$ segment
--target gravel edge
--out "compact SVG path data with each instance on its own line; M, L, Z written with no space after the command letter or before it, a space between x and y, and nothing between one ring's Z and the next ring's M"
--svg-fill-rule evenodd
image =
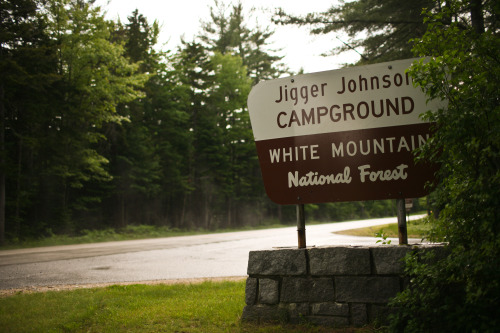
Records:
M22 288L4 289L0 289L0 297L7 297L19 294L26 294L43 292L54 291L63 291L79 289L100 288L116 285L134 285L138 284L153 285L164 285L187 284L197 284L205 282L241 281L247 279L247 276L234 276L230 277L218 277L196 278L180 279L158 280L141 281L119 282L85 284L54 285L50 286L30 286Z

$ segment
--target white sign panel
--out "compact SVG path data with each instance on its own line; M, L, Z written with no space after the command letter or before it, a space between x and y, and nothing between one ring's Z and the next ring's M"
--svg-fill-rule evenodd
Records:
M412 82L406 71L415 59L410 59L384 63L302 75L262 82L253 88L247 100L255 139L258 140L363 129L422 123L418 115L441 104L435 101L426 106L426 96L421 90L413 87Z

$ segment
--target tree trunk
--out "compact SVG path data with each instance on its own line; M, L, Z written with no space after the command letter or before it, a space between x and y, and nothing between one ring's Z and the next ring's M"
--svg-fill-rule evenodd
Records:
M0 125L0 245L3 245L5 242L5 203L6 199L5 182L5 157L5 120L4 97L4 88L3 84L0 84L0 118L2 121Z
M226 227L230 229L233 223L233 202L229 196L227 199L227 207L226 205L227 213L227 218Z
M23 147L23 142L22 137L19 141L18 156L18 164L16 186L16 199L15 214L15 218L13 230L13 234L17 237L19 237L20 231L20 217L21 195L22 169Z
M205 193L204 196L204 224L206 229L209 230L210 228L210 219L209 206L208 193Z
M470 10L471 14L472 26L477 34L481 34L485 32L484 22L484 18L482 10L482 1L480 0L472 0L471 2L471 6Z

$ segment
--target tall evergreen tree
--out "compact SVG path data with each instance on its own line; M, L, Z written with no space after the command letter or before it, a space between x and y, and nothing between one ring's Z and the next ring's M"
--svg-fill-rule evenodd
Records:
M189 150L190 141L189 137L186 92L188 88L180 82L185 73L180 73L168 63L172 61L164 52L156 51L154 47L158 38L159 30L156 20L151 25L144 16L136 10L128 18L128 23L124 25L118 24L115 28L114 37L124 43L127 57L132 61L140 63L139 72L147 76L147 81L143 89L143 95L133 101L123 104L119 108L119 113L130 121L119 126L112 125L109 131L113 133L109 149L112 173L115 177L113 181L114 193L111 198L111 219L116 227L120 227L130 223L149 223L176 224L182 213L179 213L181 205L179 200L189 188L186 184L186 154Z
M184 198L193 190L189 182L189 161L192 149L192 134L189 121L189 106L191 101L188 99L190 87L182 84L185 73L181 72L164 63L160 63L156 76L147 83L148 92L152 97L147 106L147 112L154 115L154 119L151 123L151 129L153 136L153 142L160 160L161 176L161 200L160 204L161 210L158 214L165 221L161 223L177 226L183 225L185 221L184 215L187 208Z
M105 21L99 8L80 0L50 1L50 27L59 44L59 67L58 72L62 78L57 90L59 95L55 105L60 123L51 139L58 144L58 149L51 152L51 167L48 172L60 182L56 190L54 201L62 210L63 214L70 214L73 209L86 209L86 202L101 201L100 197L85 193L88 188L84 185L106 182L112 178L107 169L108 160L97 150L99 143L105 138L100 130L105 124L122 122L126 119L116 112L116 105L132 100L139 95L138 90L144 83L144 78L137 74L137 65L132 63L123 56L124 50L120 45L111 42L111 25Z
M287 71L279 62L283 57L273 55L273 51L270 49L269 40L274 33L267 28L262 30L259 26L252 29L248 27L242 3L228 6L221 2L215 1L215 6L211 8L211 21L202 23L203 30L199 37L205 47L210 54L233 55L242 58L242 65L246 67L246 72L254 85L262 80L272 79L278 77ZM233 115L239 120L234 124L229 124L226 135L234 136L233 142L239 142L238 149L232 152L231 165L228 170L228 175L233 174L234 179L227 178L229 188L233 190L232 194L226 201L224 214L226 223L230 225L235 218L245 224L243 217L253 215L254 220L258 220L262 209L254 209L260 207L265 197L261 179L248 117L248 112L244 103L241 111ZM253 214L244 214L244 210L252 210ZM233 150L237 145L229 146ZM254 208L250 209L251 204Z
M234 54L240 56L243 61L243 65L247 67L247 75L252 78L254 85L262 80L266 80L276 78L288 72L283 64L279 63L283 57L274 55L271 49L269 40L274 33L268 28L263 29L258 26L250 29L245 19L244 7L240 1L235 5L227 6L224 2L214 1L215 6L210 8L211 16L211 20L202 24L203 31L199 37L202 42L209 50L223 54Z
M224 55L216 51L212 56L208 50L196 42L184 44L177 63L178 68L186 74L183 83L190 87L188 94L191 102L188 108L190 115L190 133L192 133L192 148L189 160L189 177L192 193L186 198L190 208L187 219L191 221L197 216L201 226L208 228L234 224L238 213L239 204L243 205L243 195L250 195L247 190L251 188L248 170L240 171L249 166L251 170L255 165L252 160L255 150L246 108L246 100L251 86L251 82L239 56L228 54ZM238 197L234 195L240 191L246 193Z
M288 14L282 9L277 10L273 19L275 23L303 26L311 26L311 34L334 34L340 32L345 32L350 39L341 46L332 50L333 55L353 49L361 54L361 58L358 63L361 64L383 62L398 59L412 58L410 39L421 37L427 29L421 13L424 8L431 9L440 6L441 1L429 0L403 1L399 0L358 0L350 2L343 2L338 6L333 6L321 13L310 13L304 16L299 16Z
M71 226L73 212L87 210L93 203L102 200L102 193L96 192L100 185L111 178L106 169L107 161L98 151L98 147L104 138L99 129L106 123L123 121L116 113L116 105L137 95L136 88L142 84L140 78L133 73L136 67L123 57L123 48L109 41L110 30L99 9L84 1L53 0L49 1L30 1L2 2L1 57L2 75L1 79L2 139L3 154L2 173L8 173L7 211L9 222L8 226L11 237L20 237L48 230L62 230Z
M161 177L159 158L156 153L150 127L150 114L146 114L145 105L149 99L146 87L142 87L141 94L134 99L118 105L117 113L128 121L119 124L110 122L103 131L108 138L107 146L104 150L105 155L110 161L110 172L113 177L110 197L105 203L104 207L106 219L111 221L115 227L123 227L130 222L144 219L144 213L150 209L137 209L160 192L159 181ZM128 23L124 25L120 23L114 25L111 39L124 45L124 54L131 62L140 64L136 71L145 77L148 82L155 73L160 56L153 48L159 33L156 21L151 27L146 18L136 10L128 18ZM139 221L145 223L149 221Z
M30 204L34 199L37 186L35 178L38 171L35 167L38 150L43 141L45 132L50 122L43 115L50 110L51 84L58 78L55 73L56 63L55 50L46 31L46 22L44 17L37 12L41 2L33 0L22 1L3 1L0 5L0 73L0 117L1 121L0 130L0 244L5 240L5 230L12 237L20 237L21 228L27 228L21 222L26 216Z
M186 184L188 191L184 192L183 199L181 217L178 224L183 227L200 226L204 227L210 226L211 216L209 203L210 199L206 190L210 183L206 174L205 156L202 152L207 142L204 141L203 134L207 126L205 110L208 89L214 83L210 74L210 58L207 51L201 44L194 42L183 42L183 46L179 50L173 61L174 68L180 75L179 79L182 86L186 88L184 98L188 101L186 108L188 115L190 146L185 152L187 158L186 163L187 170L186 177Z
M251 136L246 101L251 86L251 82L243 65L240 57L227 54L216 53L211 59L211 62L215 85L208 90L209 96L207 100L207 115L213 116L211 130L205 134L205 140L210 140L214 143L209 145L206 152L208 168L212 174L215 186L220 193L220 197L224 199L223 205L226 217L221 220L228 226L233 225L236 212L235 204L244 204L239 201L235 194L243 190L244 180L246 175L242 172L244 168L242 164L250 164L246 152L250 151L255 153L253 140L249 140Z
M126 35L125 47L126 53L132 62L142 62L141 71L143 72L147 72L159 62L158 53L154 50L154 46L157 44L159 33L159 26L158 21L155 20L152 24L149 24L146 18L136 10L128 18L128 22L125 29Z

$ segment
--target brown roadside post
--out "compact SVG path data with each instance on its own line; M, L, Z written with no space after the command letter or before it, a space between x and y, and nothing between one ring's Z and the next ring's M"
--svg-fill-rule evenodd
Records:
M397 205L397 209L398 229L399 245L407 245L408 243L407 229L406 218L405 199L404 198L400 198L396 201Z
M306 248L306 244L305 225L305 221L304 204L297 204L296 208L297 214L297 223L298 243L298 248L300 249L302 248Z

